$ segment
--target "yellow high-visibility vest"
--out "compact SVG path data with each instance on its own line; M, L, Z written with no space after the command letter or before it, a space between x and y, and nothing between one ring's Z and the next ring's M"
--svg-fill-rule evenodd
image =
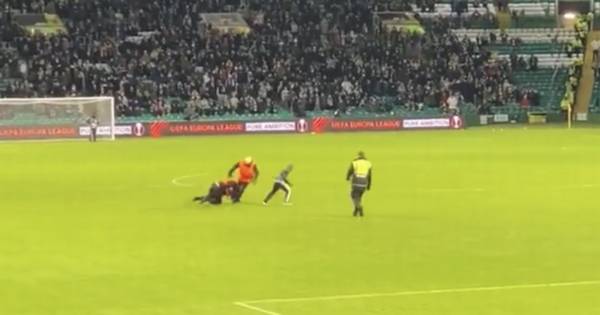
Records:
M372 163L367 160L363 159L359 159L352 162L354 172L354 176L359 177L367 177L371 168L372 168Z

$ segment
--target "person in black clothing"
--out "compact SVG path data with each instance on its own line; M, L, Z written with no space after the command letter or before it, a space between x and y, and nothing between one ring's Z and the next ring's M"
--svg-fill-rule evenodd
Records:
M222 204L222 198L225 196L229 196L234 204L239 201L239 197L240 191L239 187L235 181L231 180L226 181L216 182L211 185L207 194L203 196L198 196L193 198L193 201L198 201L202 204L207 202L214 205Z
M265 198L263 202L266 206L270 199L274 196L277 191L282 190L285 192L285 205L291 205L290 200L292 191L291 187L291 183L289 182L287 178L289 174L294 167L290 164L276 177L271 191L269 193Z
M354 207L353 216L363 216L362 196L366 190L370 190L372 179L372 166L371 162L367 160L365 154L361 151L356 159L353 160L347 172L346 179L351 182L351 197Z
M94 114L92 117L88 119L88 123L90 130L89 141L92 142L96 142L97 129L98 125L98 121L95 116Z

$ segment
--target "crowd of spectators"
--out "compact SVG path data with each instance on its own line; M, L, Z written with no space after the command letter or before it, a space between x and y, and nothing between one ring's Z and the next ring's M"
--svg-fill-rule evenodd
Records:
M274 112L283 107L299 115L314 110L331 110L346 112L359 108L370 111L390 111L392 105L402 105L408 110L421 110L425 107L438 107L445 111L457 111L459 102L504 104L514 99L510 60L495 60L487 50L487 43L457 37L449 31L455 19L438 17L420 20L428 31L423 35L395 31L387 33L373 16L376 6L386 5L386 1L342 0L135 0L88 1L67 0L8 0L7 5L20 12L56 12L65 22L68 33L49 37L25 35L11 23L11 14L5 12L0 23L0 32L4 45L9 45L0 56L2 76L15 75L21 79L12 81L6 96L35 97L89 95L113 95L117 101L117 114L128 116L149 112L157 116L179 112L189 117L228 113L251 113ZM217 32L200 18L201 12L241 12L251 29L247 35ZM418 1L421 7L430 7L431 1Z

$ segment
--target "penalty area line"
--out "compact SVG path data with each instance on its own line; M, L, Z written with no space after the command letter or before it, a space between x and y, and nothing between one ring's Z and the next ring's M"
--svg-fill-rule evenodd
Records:
M235 305L261 313L271 315L283 315L260 307L257 307L253 304L274 304L283 303L306 302L328 301L384 297L405 296L463 293L494 291L500 291L522 289L549 288L600 285L600 280L591 280L589 281L559 282L550 283L522 284L495 286L469 287L463 288L438 289L428 290L404 291L384 293L372 293L345 295L319 296L313 297L289 298L283 298L267 299L247 301L234 302Z

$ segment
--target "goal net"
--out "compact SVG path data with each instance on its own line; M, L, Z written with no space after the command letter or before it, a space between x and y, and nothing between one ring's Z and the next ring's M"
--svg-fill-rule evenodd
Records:
M84 138L90 135L90 121L95 118L97 122L97 138L115 139L115 124L114 101L113 97L74 97L70 98L0 98L0 140L37 139L53 139Z

